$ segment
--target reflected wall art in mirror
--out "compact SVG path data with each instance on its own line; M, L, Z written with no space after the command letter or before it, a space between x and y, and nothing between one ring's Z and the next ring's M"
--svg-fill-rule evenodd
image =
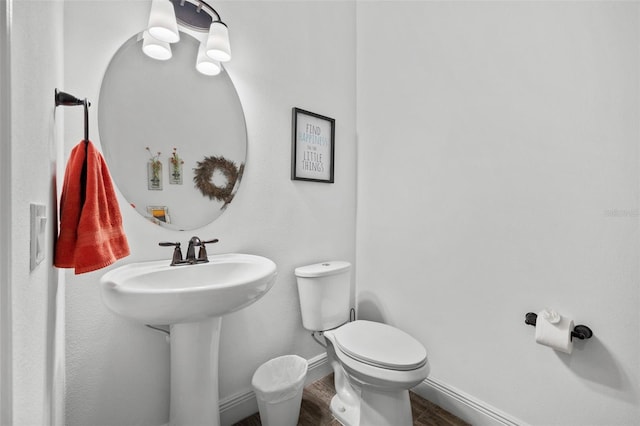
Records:
M243 110L235 88L226 70L215 76L200 74L194 67L200 41L188 34L182 32L180 42L172 45L172 58L161 62L150 58L142 52L142 33L126 41L114 55L105 73L99 96L98 119L100 142L114 181L128 202L142 215L158 225L176 230L191 230L207 225L218 217L231 202L240 184L246 159L247 135Z

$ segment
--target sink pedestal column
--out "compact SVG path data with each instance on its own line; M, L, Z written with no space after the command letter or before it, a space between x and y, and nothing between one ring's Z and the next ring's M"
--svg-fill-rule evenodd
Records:
M191 323L180 323L171 325L170 343L171 367L170 378L171 382L170 395L170 426L220 426L219 409L218 378L219 342L221 326L221 317L214 317Z

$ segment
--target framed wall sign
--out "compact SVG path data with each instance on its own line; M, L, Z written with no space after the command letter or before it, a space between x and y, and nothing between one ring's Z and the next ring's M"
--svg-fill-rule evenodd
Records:
M317 182L334 183L334 152L335 120L331 118L293 107L292 123L292 162L291 179Z

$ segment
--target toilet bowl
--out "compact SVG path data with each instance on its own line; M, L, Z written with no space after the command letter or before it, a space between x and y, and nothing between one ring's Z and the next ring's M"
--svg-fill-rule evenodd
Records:
M325 262L295 269L297 280L304 327L314 332L320 332L325 338L328 360L334 371L336 393L331 402L331 412L344 426L409 426L413 425L408 390L422 382L428 376L429 368L426 351L422 344L405 332L386 324L363 320L349 321L350 267L349 262Z
M342 399L343 389L338 390L331 403L332 414L344 425L381 425L408 426L413 425L408 390L422 382L428 376L429 367L424 347L409 335L398 329L385 324L360 320L346 324L336 329L323 332L324 336L343 372L352 388L358 388L353 393L359 397L355 404L352 398Z

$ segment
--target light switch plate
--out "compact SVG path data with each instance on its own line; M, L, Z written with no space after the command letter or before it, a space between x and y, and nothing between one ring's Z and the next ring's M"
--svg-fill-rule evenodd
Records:
M40 204L30 203L30 269L33 270L45 258L46 248L46 224L47 220L46 213L46 206Z

